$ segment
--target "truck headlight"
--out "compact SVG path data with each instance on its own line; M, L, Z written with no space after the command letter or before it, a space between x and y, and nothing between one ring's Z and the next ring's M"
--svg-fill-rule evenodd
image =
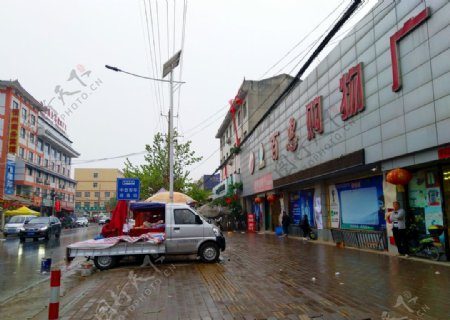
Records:
M213 229L212 229L216 237L219 236L220 236L220 230L219 229L214 227Z

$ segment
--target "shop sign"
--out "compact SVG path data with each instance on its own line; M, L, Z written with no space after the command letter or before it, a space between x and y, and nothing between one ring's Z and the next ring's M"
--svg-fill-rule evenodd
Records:
M308 134L308 140L312 140L315 136L315 132L322 134L323 132L322 109L321 100L321 96L316 96L311 102L306 105L306 122Z
M443 147L438 149L438 159L441 160L450 158L450 147Z
M363 111L365 106L364 105L363 87L362 76L362 64L360 63L355 66L351 67L348 72L341 77L340 82L339 88L342 93L342 99L340 108L341 116L342 120L344 121L350 118Z
M45 106L47 107L46 111L41 112L41 114L47 120L55 127L59 129L64 132L66 131L67 127L66 123L61 118L56 110L49 106Z
M247 222L248 232L256 232L256 225L255 214L251 213L247 214Z
M33 205L37 207L41 206L42 199L41 198L41 197L36 196L32 198L33 204Z
M430 9L427 7L414 17L405 22L403 26L396 32L390 38L390 48L392 68L393 80L392 91L396 92L401 89L401 80L399 66L399 61L397 49L398 42L417 27L430 17Z
M7 159L6 168L6 173L5 182L4 193L8 195L13 195L14 193L14 189L15 169L15 161L11 159Z
M264 192L273 189L273 183L272 174L270 173L254 181L254 193Z
M296 150L298 146L298 138L295 133L296 129L296 121L294 117L292 117L289 119L288 128L288 142L286 146L287 151L291 151L292 152L296 151Z
M278 140L277 137L279 136L279 132L277 131L272 135L271 140L272 159L275 161L278 160L279 152L278 144Z
M10 126L9 135L9 145L8 152L12 154L16 154L17 153L19 134L19 123L20 125L19 109L13 109L11 112Z
M222 182L217 185L213 188L212 193L213 199L216 199L225 196L228 190L227 186L228 186L227 180L223 180Z

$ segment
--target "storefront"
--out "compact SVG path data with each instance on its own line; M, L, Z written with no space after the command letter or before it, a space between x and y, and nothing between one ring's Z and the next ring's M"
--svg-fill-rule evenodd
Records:
M405 2L379 2L317 66L300 82L290 86L281 99L263 117L242 143L240 151L241 163L249 163L240 170L244 186L242 195L247 204L253 204L257 196L264 199L258 206L262 230L272 231L279 213L285 208L296 226L305 213L310 223L317 231L319 239L338 242L351 239L356 245L379 250L396 250L392 243L390 225L386 224L385 215L391 210L393 200L401 200L404 208L420 223L418 228L422 234L432 225L443 225L448 228L450 196L450 130L450 88L447 84L450 80L448 17L449 3L413 0ZM413 172L413 178L402 193L385 181L386 173L395 168L404 168ZM281 200L278 204L268 203L267 196L275 193ZM439 238L448 252L448 229ZM246 210L255 210L251 205L247 205Z

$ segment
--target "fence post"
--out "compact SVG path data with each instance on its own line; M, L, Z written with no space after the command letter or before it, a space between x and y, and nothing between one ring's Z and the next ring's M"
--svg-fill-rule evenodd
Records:
M51 320L57 320L59 317L59 296L60 292L61 274L61 270L59 269L52 269L51 271L50 284L50 298L48 312L48 319Z

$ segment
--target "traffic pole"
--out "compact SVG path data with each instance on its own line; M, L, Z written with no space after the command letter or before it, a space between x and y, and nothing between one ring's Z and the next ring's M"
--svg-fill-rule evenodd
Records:
M50 282L50 298L48 312L48 319L51 320L57 320L59 317L59 296L60 292L61 274L61 270L59 269L52 269L51 271Z

